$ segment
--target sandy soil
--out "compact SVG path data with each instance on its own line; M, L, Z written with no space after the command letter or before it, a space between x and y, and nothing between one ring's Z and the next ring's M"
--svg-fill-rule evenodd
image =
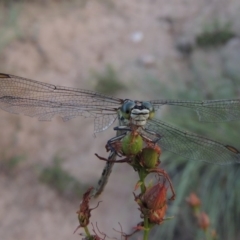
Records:
M94 89L96 82L92 77L91 70L103 71L108 63L114 66L120 77L129 90L119 93L119 97L128 97L149 99L161 97L152 94L147 86L152 84L145 77L149 76L167 82L170 70L184 73L186 67L185 62L175 47L175 43L179 38L184 37L191 40L207 20L211 19L220 15L224 18L235 17L237 12L238 1L197 1L183 0L175 1L151 0L147 1L139 0L128 1L124 0L116 2L109 0L100 2L91 0L80 3L76 1L69 3L29 3L17 5L18 19L16 24L21 33L3 49L0 56L0 68L1 72L9 73L49 83L86 89ZM49 187L39 183L37 165L45 166L51 164L55 156L59 156L65 159L63 167L84 184L89 186L97 182L102 170L104 163L96 159L94 153L107 156L104 149L106 141L114 135L111 129L94 137L93 132L93 122L86 119L77 118L65 123L59 118L55 118L50 122L39 122L35 119L24 116L13 115L0 111L1 136L0 141L0 150L3 160L17 155L24 156L25 160L14 170L13 174L0 173L0 186L1 190L0 207L0 240L80 239L78 235L72 233L78 224L75 212L78 208L78 202L76 198L72 201L62 198ZM119 228L118 222L120 222L124 230L128 231L139 222L139 213L133 201L132 191L136 181L136 176L129 167L122 165L117 165L114 169L110 182L101 198L103 202L93 214L93 218L103 232L107 232L111 236L120 236L111 228ZM149 57L155 60L149 65L140 62ZM13 29L6 33L11 34Z

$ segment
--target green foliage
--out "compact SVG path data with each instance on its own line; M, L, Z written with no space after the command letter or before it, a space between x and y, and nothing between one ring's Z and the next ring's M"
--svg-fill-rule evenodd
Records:
M0 164L0 172L5 173L3 174L8 174L12 175L15 171L21 162L25 160L25 157L18 155L14 156L13 156L9 158L5 158L1 159Z
M4 6L3 7L3 3L0 3L0 54L2 50L2 49L12 41L21 36L21 32L19 28L18 21L19 15L21 11L21 4L16 4L18 3L12 4L11 3L8 7Z
M215 228L220 239L238 239L240 232L239 226L240 218L240 205L238 204L240 197L240 169L239 165L217 165L187 160L175 154L168 153L162 149L163 152L161 156L162 166L167 171L173 181L176 192L176 199L169 208L167 216L174 216L174 220L163 224L158 228L155 235L150 239L202 239L199 234L195 224L192 220L191 214L187 205L184 199L192 192L196 192L202 201L202 209L209 215L212 228ZM210 99L227 99L238 98L238 93L240 89L240 81L232 81L223 77L215 79L200 77L205 75L209 68L202 68L205 69L204 73L199 72L196 78L187 82L175 77L166 84L157 82L161 90L162 98L167 98L193 100ZM170 106L166 109L163 108L163 120L180 128L190 131L208 138L240 148L239 139L240 122L210 123L198 122L198 117L196 113L183 108Z
M197 46L204 48L215 47L225 44L227 41L235 36L235 33L232 31L231 26L229 23L224 24L220 24L217 20L213 25L203 30L204 31L197 36L196 37L196 42Z
M83 187L78 180L77 180L62 168L61 165L62 160L56 157L54 160L53 165L49 167L44 168L41 172L39 177L40 181L48 185L55 190L61 195L70 198L77 197L81 197L82 195Z
M97 84L95 88L96 91L101 93L114 95L117 92L125 89L125 87L120 81L118 77L117 73L111 65L107 65L109 66L106 66L105 71L102 73L98 73L94 71L93 70L93 75L97 80Z

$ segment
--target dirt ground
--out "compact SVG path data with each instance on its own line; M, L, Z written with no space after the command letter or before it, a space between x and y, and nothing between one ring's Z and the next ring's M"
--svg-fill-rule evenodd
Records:
M238 13L240 5L237 0L226 1L160 0L130 0L115 1L110 0L96 1L87 1L52 2L16 3L13 11L17 12L17 20L12 28L4 29L5 38L11 39L0 51L0 72L8 73L53 84L86 89L94 89L97 83L92 77L92 70L102 72L109 63L114 67L128 90L118 93L118 97L127 97L143 99L162 98L149 90L150 80L147 76L167 82L169 76L169 72L174 71L183 74L186 69L186 63L175 47L177 41L183 37L191 41L207 21L219 16L223 19L234 18ZM113 136L113 130L108 130L93 137L93 122L88 119L76 118L68 122L64 122L59 118L55 118L50 122L40 122L36 119L23 116L14 115L0 111L0 125L1 129L0 150L3 160L15 156L24 156L25 160L10 174L0 173L0 180L1 195L0 200L0 240L23 240L81 239L80 235L72 233L78 225L76 213L80 200L71 201L61 197L49 187L40 183L38 179L38 166L50 165L55 157L59 156L64 159L63 168L81 181L84 185L89 186L96 184L101 173L104 163L96 159L94 152L106 157L104 146L107 140ZM119 229L119 222L127 233L140 221L137 207L133 200L132 192L137 178L129 167L119 164L115 168L104 193L101 197L102 202L97 210L93 212L93 220L98 223L99 229L112 237L121 237L112 228ZM4 10L4 6L0 5L3 16L0 20L4 21L11 12Z

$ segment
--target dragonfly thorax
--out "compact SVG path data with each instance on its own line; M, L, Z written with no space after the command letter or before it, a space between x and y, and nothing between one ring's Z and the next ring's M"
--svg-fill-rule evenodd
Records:
M153 118L154 114L154 109L151 103L149 102L134 101L130 100L126 99L128 100L125 100L120 109L122 116L125 120L127 120L132 124L138 126L143 126L146 124L147 120Z

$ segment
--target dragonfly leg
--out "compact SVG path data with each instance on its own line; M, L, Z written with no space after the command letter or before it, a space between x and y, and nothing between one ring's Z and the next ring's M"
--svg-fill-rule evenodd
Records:
M129 132L133 130L129 127L127 126L126 126L118 126L113 128L115 129L113 130L118 131L122 131Z
M115 163L127 163L125 162L129 163L130 162L130 158L128 157L118 160L114 160L113 162L112 160L110 161L109 159L102 157L95 153L95 156L99 158L99 159L104 161L109 162L109 161Z
M107 142L106 147L107 151L112 151L116 153L117 155L117 156L121 157L122 155L118 153L121 152L121 149L115 147L117 146L114 146L114 142L115 143L119 142L122 138L126 136L127 132L132 131L128 126L118 126L113 129L119 133L120 132L124 132L120 135L121 134L117 134L117 136L112 138Z
M119 154L121 153L121 149L118 145L117 143L119 143L122 138L126 135L126 133L122 133L124 134L111 138L110 141L109 139L106 145L106 150L109 151L114 152L117 156L121 157L123 155Z

